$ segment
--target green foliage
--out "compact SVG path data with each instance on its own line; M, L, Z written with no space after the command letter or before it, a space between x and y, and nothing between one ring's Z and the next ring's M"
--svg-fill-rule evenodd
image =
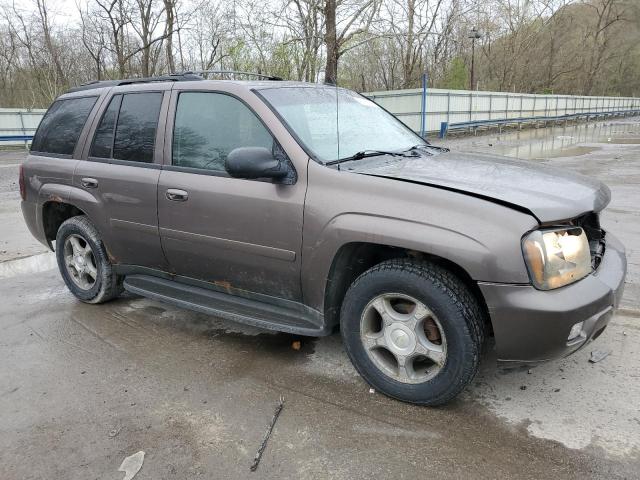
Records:
M289 42L291 43L283 42L276 45L272 52L270 64L269 74L279 76L286 79L291 79L295 78L294 65L293 61L297 55L294 42Z
M459 57L454 57L450 63L445 73L441 87L441 88L462 90L468 88L469 76L469 71L463 59Z

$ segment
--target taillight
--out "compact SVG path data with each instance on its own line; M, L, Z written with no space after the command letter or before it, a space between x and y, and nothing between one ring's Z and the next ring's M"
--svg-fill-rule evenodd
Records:
M19 170L19 185L20 195L23 201L26 200L26 190L24 174L24 169L23 165L20 165Z

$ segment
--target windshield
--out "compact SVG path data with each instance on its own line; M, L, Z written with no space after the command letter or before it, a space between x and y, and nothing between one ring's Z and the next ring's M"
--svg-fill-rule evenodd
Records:
M333 87L317 87L287 87L260 90L260 94L265 98L284 120L310 153L318 160L324 163L350 157L359 152L375 150L394 151L401 151L425 142L397 119L373 102L351 91Z

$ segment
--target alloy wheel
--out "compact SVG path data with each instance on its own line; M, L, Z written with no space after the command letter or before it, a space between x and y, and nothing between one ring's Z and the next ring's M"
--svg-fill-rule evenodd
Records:
M89 242L81 236L76 234L72 234L67 237L64 244L64 252L65 267L72 281L80 288L84 290L89 290L95 285L97 278L97 270L95 258Z
M380 370L396 381L411 384L423 383L435 377L442 369L446 361L446 339L440 322L431 310L422 302L408 295L395 293L384 293L373 298L367 305L362 314L360 324L360 334L362 343L369 357Z

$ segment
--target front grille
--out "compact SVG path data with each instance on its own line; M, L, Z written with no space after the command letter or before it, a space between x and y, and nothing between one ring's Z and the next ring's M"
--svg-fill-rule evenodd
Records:
M592 263L592 267L595 271L601 262L605 249L605 240L606 232L601 228L600 223L599 214L595 212L591 212L576 218L571 223L582 228L584 230L589 242Z

